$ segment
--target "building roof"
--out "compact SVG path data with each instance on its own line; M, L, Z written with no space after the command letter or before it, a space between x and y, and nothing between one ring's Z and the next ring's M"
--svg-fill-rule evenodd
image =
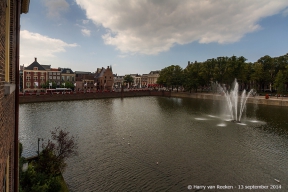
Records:
M154 71L152 71L148 74L159 74L161 72L158 70Z
M46 70L50 70L51 66L52 65L40 65Z
M106 70L106 69L102 67L102 68L100 71L98 67L97 69L97 73L96 71L95 76L94 78L98 78L103 76L103 75Z
M79 71L75 71L75 74L93 74L91 72Z
M60 69L58 68L50 68L50 71L60 71Z
M37 62L37 58L35 58L35 61L28 66L23 69L28 70L34 70L34 67L37 67L39 69L37 70L42 70L46 71L44 67Z
M74 74L74 72L69 68L63 68L61 71L62 74Z

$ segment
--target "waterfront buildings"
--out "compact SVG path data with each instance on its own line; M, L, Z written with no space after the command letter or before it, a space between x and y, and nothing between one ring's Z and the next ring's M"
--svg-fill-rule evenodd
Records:
M50 70L50 66L45 66L41 65L37 62L37 58L35 58L34 62L29 65L28 67L24 67L23 74L23 91L31 91L29 90L38 91L45 90L42 86L47 80L47 71Z
M96 87L94 86L95 78L94 80L95 73L80 71L75 71L75 78L76 80L75 85L75 89L73 90L79 91L96 90Z
M115 75L114 76L114 85L116 88L120 88L121 86L122 85L123 85L124 80L124 76L118 76L117 74Z
M28 12L29 6L29 0L2 0L0 3L0 73L0 191L18 191L18 186L19 166L18 162L19 154L18 132L19 106L19 96L18 98L19 90L19 60L20 26L20 14Z
M95 73L95 81L97 84L97 90L105 90L112 91L112 89L114 82L114 78L112 70L112 67L107 66L106 70L103 66L102 68L97 68L97 71Z
M155 70L157 71L152 71L148 74L147 79L148 86L149 84L152 85L157 84L157 81L160 75L160 70Z

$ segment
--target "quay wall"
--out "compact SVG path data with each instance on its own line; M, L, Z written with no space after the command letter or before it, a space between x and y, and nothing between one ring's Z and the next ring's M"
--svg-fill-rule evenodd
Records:
M19 100L20 104L27 103L44 102L63 101L82 100L95 99L112 98L131 97L152 96L165 96L169 97L171 93L170 92L158 91L142 90L144 91L138 91L118 92L100 92L94 93L96 92L86 93L75 93L67 94L69 93L63 94L41 94L35 95L37 94L29 95L31 94L21 95L19 96Z
M283 106L288 107L288 98L283 97L285 98L270 97L269 99L265 99L265 96L258 96L254 97L250 97L247 99L247 103L252 103L268 105L281 106ZM225 99L225 97L221 95L217 94L212 94L198 93L180 92L172 92L171 95L171 97L190 98L202 99L221 100Z
M23 96L22 94L19 98L20 104L26 103L45 102L62 101L83 100L92 99L115 98L131 97L154 96L174 97L185 98L189 98L217 100L222 100L226 98L218 94L200 93L178 92L157 91L144 90L140 91L116 92L109 92L87 93L81 93L61 94L57 94L49 95L51 94L37 95L32 95L28 94ZM288 107L288 98L281 98L271 97L267 99L263 96L252 97L248 98L247 103L253 103L266 105L283 106Z

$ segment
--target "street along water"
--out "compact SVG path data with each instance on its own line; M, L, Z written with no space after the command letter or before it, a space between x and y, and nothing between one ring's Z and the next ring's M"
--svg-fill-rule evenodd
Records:
M124 98L40 103L24 104L20 105L20 140L23 144L25 157L36 155L37 147L37 138L44 138L44 143L50 136L50 130L56 127L68 130L71 134L77 137L79 155L68 160L64 177L71 191L186 191L188 186L194 190L199 186L218 186L229 186L236 190L240 188L255 185L281 188L283 191L287 190L288 176L287 172L288 168L288 108L253 104L248 104L241 125L227 121L221 107L225 104L221 101L205 100L186 98L139 97L135 98Z

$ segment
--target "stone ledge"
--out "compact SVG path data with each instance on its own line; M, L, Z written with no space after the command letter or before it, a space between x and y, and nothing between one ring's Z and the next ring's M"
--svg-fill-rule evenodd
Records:
M4 87L4 95L6 96L11 94L15 91L16 85L14 84L12 84L5 82Z

